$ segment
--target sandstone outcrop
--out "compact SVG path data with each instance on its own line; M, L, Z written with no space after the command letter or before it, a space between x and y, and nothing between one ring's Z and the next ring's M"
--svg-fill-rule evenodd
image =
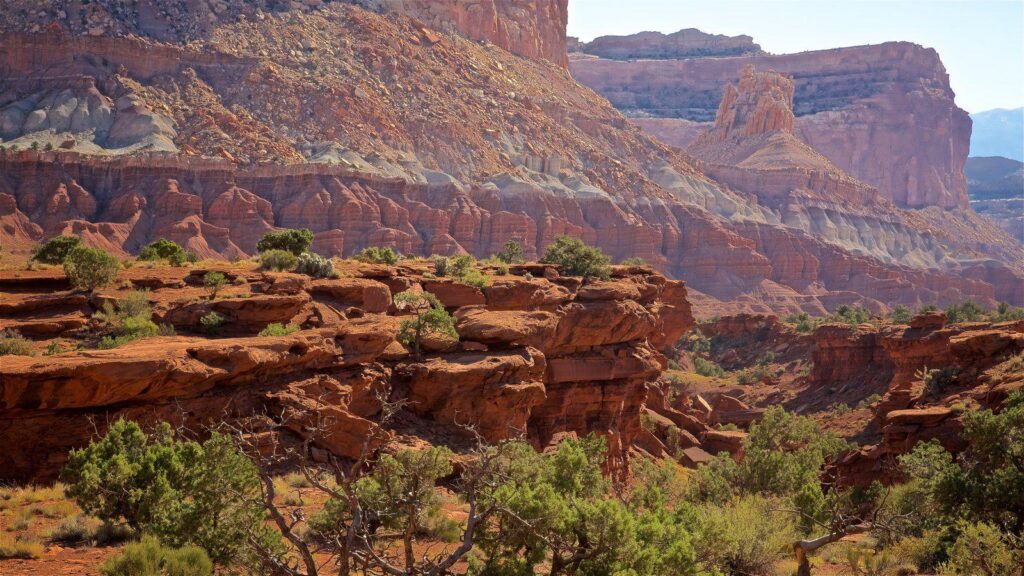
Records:
M44 356L4 356L0 364L0 432L7 441L0 451L2 480L51 479L72 447L84 445L92 435L91 421L101 428L120 415L148 422L164 419L199 427L213 421L260 416L259 433L300 440L316 425L325 429L312 439L317 447L347 458L355 457L380 408L379 397L406 402L396 432L437 441L465 434L467 424L491 441L524 436L540 449L563 435L597 433L609 440L609 471L625 472L629 450L642 432L640 418L649 385L659 377L666 359L652 344L675 338L693 326L683 284L640 268L616 268L612 281L587 282L558 276L552 267L549 279L498 275L474 302L447 301L462 339L458 347L415 357L395 340L402 317L390 304L391 286L421 288L442 284L423 275L430 267L425 261L391 268L345 262L341 279L315 280L294 274L262 273L242 265L223 268L233 281L212 301L195 281L206 269L138 267L123 271L117 286L89 297L70 291L50 291L61 277L59 269L0 276L0 329L17 328L29 321L56 323L52 331L31 333L38 355L50 343L82 343L86 348ZM179 335L138 340L110 350L89 349L104 327L90 316L100 305L144 284L157 322L175 323ZM254 334L270 322L297 323L303 329L284 337L259 337ZM211 309L228 318L218 338L206 333L198 319ZM61 327L58 321L76 313L82 322Z
M735 56L763 54L760 45L754 43L752 38L746 35L730 36L706 33L694 28L688 28L669 34L658 32L643 32L622 36L600 36L589 42L581 43L572 50L605 58L619 60L644 59L672 59L681 58Z
M881 392L881 398L870 407L881 435L878 441L846 456L838 464L843 481L865 483L894 474L893 458L912 449L917 442L937 439L949 450L958 451L964 449L960 416L967 409L997 407L1012 390L1024 386L1024 374L1021 370L1021 354L1024 349L1024 322L946 324L942 313L929 313L916 316L908 326L893 325L879 329L867 324L856 328L826 324L815 332L814 370L811 375L812 387L855 388L863 395Z

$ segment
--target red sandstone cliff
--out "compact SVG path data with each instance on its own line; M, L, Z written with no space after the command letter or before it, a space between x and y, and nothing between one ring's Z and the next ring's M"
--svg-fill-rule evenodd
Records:
M264 433L297 440L318 414L328 417L332 428L317 446L343 456L354 457L378 410L377 392L410 402L394 431L431 442L448 442L459 437L459 424L472 424L491 441L525 435L540 449L563 435L596 433L608 438L611 470L624 470L627 452L640 431L640 414L648 384L656 379L666 363L658 349L676 341L693 323L684 285L643 269L618 268L610 281L581 282L543 266L513 268L513 275L498 275L483 289L423 275L431 265L422 263L392 268L349 264L342 279L316 280L289 274L263 274L246 267L223 267L232 282L216 300L198 299L204 270L135 268L123 271L118 286L90 296L70 291L59 272L0 275L0 329L15 329L34 337L40 351L50 342L78 342L100 327L91 318L96 307L132 288L146 287L156 321L176 326L179 336L147 338L112 350L86 349L43 357L4 356L0 368L0 433L6 441L0 448L0 481L50 478L58 470L69 448L86 444L92 435L91 418L101 425L119 416L149 421L163 419L195 426L218 419L265 415ZM433 292L454 315L461 342L417 358L395 340L402 313L390 305L393 293L420 288ZM226 318L223 338L203 337L198 318L212 310ZM260 337L255 334L270 322L301 324L302 330L286 337Z
M966 112L957 107L942 63L934 50L907 43L893 43L807 52L797 54L704 59L619 61L581 57L570 64L575 78L605 96L621 111L642 111L654 116L711 122L723 88L737 78L744 66L752 64L763 70L772 69L795 77L794 111L796 132L804 141L854 177L872 186L902 207L964 208L968 204L963 170L969 147L970 120ZM654 134L671 134L669 121L664 121ZM669 142L683 147L689 143L668 138Z
M397 10L421 20L429 27L438 30L453 30L474 40L486 40L515 54L530 58L547 60L563 67L568 67L566 27L568 20L568 0L377 0L384 6Z

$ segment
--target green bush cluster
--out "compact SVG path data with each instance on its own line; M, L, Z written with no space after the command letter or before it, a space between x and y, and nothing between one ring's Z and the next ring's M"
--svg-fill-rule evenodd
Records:
M363 249L355 255L355 259L359 261L368 263L393 265L397 263L400 257L397 251L389 247L368 247Z
M538 453L525 444L515 445L504 472L508 479L488 496L504 504L505 512L499 514L490 530L481 539L480 547L484 558L471 565L470 574L496 576L535 574L543 564L550 566L550 573L579 575L598 574L694 575L700 573L693 535L696 523L691 509L683 504L674 505L667 490L673 468L639 464L636 475L644 478L632 492L623 498L615 497L612 484L603 476L601 467L605 460L605 443L601 438L590 437L578 440L565 440L550 454Z
M101 249L78 246L70 250L62 262L65 273L72 285L78 289L92 291L113 283L120 268L120 262L115 258Z
M431 335L458 340L458 333L455 328L454 320L434 294L427 292L405 291L395 295L394 302L398 308L411 311L416 316L412 319L402 320L396 339L405 346L412 348L414 354L419 355L425 338Z
M167 325L159 326L153 321L148 292L143 290L133 290L115 303L109 300L105 301L100 311L95 314L95 318L102 321L111 329L112 333L103 337L99 344L99 348L104 349L115 348L129 342L143 338L161 335L174 335L174 328Z
M105 576L213 576L213 564L204 550L196 546L186 546L179 548L164 546L155 536L145 535L137 542L129 543L121 554L108 558L100 568L100 575Z
M649 267L650 265L645 259L638 257L630 257L623 259L620 263L620 265L635 267Z
M215 271L210 271L205 274L203 278L203 282L206 289L209 291L211 300L215 299L219 291L225 286L227 281L226 277L223 273Z
M435 257L434 262L435 275L438 277L449 277L461 283L482 288L490 284L490 278L485 274L476 269L476 261L471 255L458 255L451 257Z
M699 356L693 356L695 371L700 376L721 378L726 375L726 371L716 363Z
M143 247L139 253L138 259L144 261L152 261L165 260L175 266L182 266L187 262L195 262L198 258L193 254L188 252L175 242L161 238Z
M499 261L507 265L525 263L523 248L517 240L511 239L504 243L502 250L493 256Z
M277 271L287 271L292 269L297 265L298 259L292 252L285 250L273 249L260 253L260 263L262 268Z
M1019 389L1009 396L998 412L990 410L964 412L962 435L969 447L957 460L935 440L917 444L911 452L900 457L900 465L909 481L903 488L905 496L892 504L893 516L900 519L901 535L913 543L915 562L920 570L942 569L945 573L961 575L986 574L1019 575L1024 562L1024 542L1020 540L1024 528L1024 389Z
M58 236L50 239L37 249L31 257L32 260L47 264L61 264L71 251L81 244L80 238L73 236Z
M313 235L309 229L302 229L298 230L290 229L289 230L277 231L265 234L257 244L257 252L262 253L273 251L285 251L290 253L296 257L307 251L312 243Z
M274 337L287 336L300 330L300 327L296 324L289 324L285 325L281 323L271 323L257 334L261 337Z
M151 534L171 547L198 546L216 563L223 565L251 564L252 558L249 546L254 536L272 547L276 536L263 523L264 511L258 504L259 479L252 461L237 450L229 437L216 433L203 443L179 438L168 424L161 424L151 433L144 432L136 423L119 419L112 424L104 437L81 449L73 450L61 474L68 496L75 499L84 512L114 524L123 523L137 533Z
M610 264L610 257L603 253L599 248L588 246L580 239L568 236L559 236L547 249L540 261L542 263L559 265L562 274L573 276L593 277L601 279L608 279L611 273Z
M211 311L200 318L200 327L202 331L212 335L218 334L222 329L226 322L226 318L215 311Z

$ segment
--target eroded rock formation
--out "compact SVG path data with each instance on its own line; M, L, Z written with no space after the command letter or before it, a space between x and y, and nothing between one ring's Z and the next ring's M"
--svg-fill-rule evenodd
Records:
M965 208L968 203L963 168L968 153L971 123L967 113L956 106L943 65L935 51L901 41L877 45L815 51L789 55L625 61L589 58L575 59L570 65L575 78L605 96L620 110L669 119L705 122L713 121L723 88L736 79L747 64L791 75L795 80L794 108L796 133L814 149L859 180L873 186L900 206L915 207ZM672 121L643 125L673 144L686 147L689 130L673 138Z
M865 484L879 478L893 477L896 472L893 457L911 450L917 442L938 439L948 450L959 451L965 447L961 432L960 417L966 409L996 408L1011 391L1024 386L1024 374L1021 353L1024 349L1024 322L945 324L945 314L939 312L916 316L909 325L886 326L881 329L866 324L855 328L836 325L821 326L815 333L814 369L811 374L811 388L856 388L865 395L877 392L881 397L870 406L881 438L844 457L838 466L845 481Z
M264 274L244 268L224 269L232 283L214 300L199 298L204 270L134 268L123 272L118 287L87 296L69 291L59 271L29 273L26 277L0 276L0 329L12 328L36 337L39 351L50 342L82 342L101 326L90 316L106 301L119 298L131 287L148 287L155 321L175 325L178 336L146 338L111 350L86 349L47 356L4 356L0 366L0 467L2 480L52 479L70 448L87 443L95 425L101 429L114 418L163 419L198 427L215 420L262 416L260 432L298 441L315 422L330 422L316 446L344 457L355 457L379 410L378 393L409 404L394 432L433 441L465 434L460 425L472 425L490 441L524 435L539 449L564 435L596 433L609 439L609 469L624 472L627 454L640 432L640 413L650 384L661 374L665 360L657 347L676 340L693 325L684 285L643 269L618 268L612 281L582 283L544 267L522 267L482 289L425 277L427 263L392 268L360 265L345 270L344 278L320 281L289 274ZM394 339L403 316L390 305L392 293L408 289L434 291L454 314L462 341L445 351L415 357ZM198 318L212 310L226 318L221 338L204 337ZM271 322L301 324L302 331L283 337L260 337L255 334Z
M327 255L349 255L369 245L391 246L407 254L494 254L506 240L517 239L533 259L559 234L577 235L619 259L637 255L671 276L685 279L703 300L721 306L821 313L841 303L866 302L873 307L964 300L1024 302L1020 281L1023 254L976 222L943 212L868 218L816 197L780 210L778 197L792 196L793 177L765 176L720 163L704 173L688 155L657 142L557 66L516 55L498 46L549 45L543 38L564 35L564 2L406 2L380 13L347 3L218 2L219 10L190 9L160 0L131 7L119 2L54 0L42 4L15 2L0 27L0 117L6 118L0 152L0 241L24 256L37 241L57 233L78 234L89 244L122 254L164 236L207 258L249 255L261 235L275 228L309 227L316 235L314 249ZM433 29L494 20L510 41L479 42ZM800 188L861 199L863 189L803 173Z

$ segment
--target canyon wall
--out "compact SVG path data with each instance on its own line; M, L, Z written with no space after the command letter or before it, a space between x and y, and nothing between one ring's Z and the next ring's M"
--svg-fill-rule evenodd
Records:
M971 122L967 113L956 106L946 72L936 51L901 41L882 44L790 54L735 57L622 61L579 56L570 63L574 78L600 93L628 115L703 122L713 121L724 87L737 78L745 65L754 64L759 70L774 70L792 76L795 86L794 105L796 132L802 140L854 177L874 187L898 205L908 207L966 208L968 202L963 167L968 153ZM664 135L670 143L683 146L691 143L671 138L673 131L684 138L693 132L673 130L671 120L653 124L653 133Z
M689 284L698 296L722 306L820 314L843 302L882 308L896 304L946 303L970 297L986 303L1023 300L1020 247L960 214L857 213L825 194L861 194L861 188L824 182L813 173L770 174L700 161L653 138L557 66L518 56L494 44L441 33L399 11L378 12L344 2L288 4L228 2L199 29L158 24L199 22L205 13L160 0L131 6L105 1L79 5L55 0L34 11L28 2L15 2L0 27L0 237L13 252L26 255L36 242L58 233L80 234L88 243L125 255L162 236L173 239L203 257L248 257L262 233L284 227L310 227L322 254L348 256L369 245L390 246L410 255L469 253L486 258L509 239L519 240L529 258L537 258L556 236L569 233L600 247L616 260L634 256ZM563 4L534 3L523 17L534 18ZM819 190L814 202L782 203L808 189ZM494 3L495 9L517 15L512 3ZM980 272L964 278L965 266Z

